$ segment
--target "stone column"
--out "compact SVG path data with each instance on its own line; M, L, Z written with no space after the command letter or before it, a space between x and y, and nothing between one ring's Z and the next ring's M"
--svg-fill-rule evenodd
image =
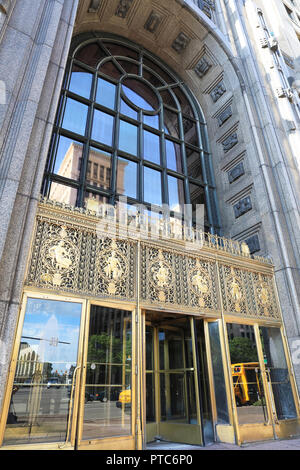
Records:
M26 264L29 251L37 204L53 125L74 25L78 0L24 0L16 2L6 27L0 46L0 83L5 83L5 97L4 104L0 104L0 285L0 402L2 402L19 310Z

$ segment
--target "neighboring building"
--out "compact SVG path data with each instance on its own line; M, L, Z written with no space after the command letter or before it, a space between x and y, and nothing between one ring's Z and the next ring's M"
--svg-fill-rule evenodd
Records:
M62 449L145 449L155 439L202 445L215 441L238 443L300 435L300 274L299 270L300 88L300 1L282 0L35 0L0 0L0 444L3 448Z

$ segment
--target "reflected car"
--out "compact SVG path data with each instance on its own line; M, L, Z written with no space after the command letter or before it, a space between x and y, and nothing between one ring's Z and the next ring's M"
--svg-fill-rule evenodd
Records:
M111 390L110 392L105 390L95 394L95 399L100 401L103 402L107 402L108 400L113 401L114 401L118 400L120 391L120 389L116 389L118 390Z
M51 378L50 380L49 378L47 385L47 389L48 389L52 387L54 387L59 388L60 384L60 382L58 378Z
M124 390L120 393L118 401L117 400L116 405L118 408L122 408L123 405L126 408L131 407L131 390L129 387L125 390Z

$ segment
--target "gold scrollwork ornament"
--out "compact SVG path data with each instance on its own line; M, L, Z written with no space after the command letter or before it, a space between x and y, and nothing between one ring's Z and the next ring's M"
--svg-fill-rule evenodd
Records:
M207 273L202 269L201 268L198 260L197 259L196 268L196 269L192 271L191 276L191 282L192 288L198 297L198 303L201 308L205 308L205 298L209 292L209 281L207 277Z
M233 269L231 271L231 277L229 283L229 292L231 297L235 303L234 307L236 312L240 312L241 311L241 307L240 303L243 297L242 290L241 292L241 287L235 276Z

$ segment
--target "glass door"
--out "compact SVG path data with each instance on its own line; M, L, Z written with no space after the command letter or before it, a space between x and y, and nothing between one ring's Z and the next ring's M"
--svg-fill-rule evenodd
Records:
M171 320L165 318L162 313L159 320L148 322L146 329L146 438L148 443L158 438L167 441L202 445L203 441L202 430L202 416L200 408L199 369L199 364L197 360L196 349L199 346L195 340L195 328L193 319L180 316Z
M134 359L134 333L132 323L132 311L105 305L91 305L89 317L87 321L84 361L80 401L80 413L77 448L82 449L135 449L135 374L132 374Z
M132 374L135 358L134 326L132 329L132 312L111 306L92 305L89 310L85 301L51 296L36 296L29 294L25 296L16 340L2 416L0 442L6 448L22 447L40 449L72 448L77 449L135 449L135 374Z
M236 408L239 438L240 442L254 441L289 436L299 429L298 413L295 403L295 395L292 384L293 380L284 349L284 345L280 328L263 326L232 323L227 323L228 344L231 362L231 376Z
M76 390L75 386L80 366L79 360L81 339L81 325L84 314L84 303L76 300L35 297L30 295L25 295L22 316L24 320L23 326L19 328L14 355L11 366L8 389L4 404L0 440L3 446L27 445L38 444L40 449L42 445L63 447L70 445L71 429L74 422L76 411Z

